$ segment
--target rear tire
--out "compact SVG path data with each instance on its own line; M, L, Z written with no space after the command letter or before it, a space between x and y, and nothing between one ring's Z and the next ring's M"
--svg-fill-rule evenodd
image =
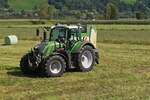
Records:
M58 55L54 55L56 56L51 56L46 62L46 75L49 77L58 77L62 76L64 72L66 67L66 63L64 59L60 56Z
M83 47L80 52L78 56L77 65L78 63L78 69L83 72L87 72L92 70L95 64L95 53L92 47L88 45L87 45Z

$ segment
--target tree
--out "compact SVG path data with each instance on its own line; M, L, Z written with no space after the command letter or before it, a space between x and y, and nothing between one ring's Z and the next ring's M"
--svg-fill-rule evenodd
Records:
M25 10L21 10L21 15L25 16L24 15L26 14Z
M105 19L109 20L113 19L117 19L118 17L118 9L114 4L110 3L108 3L106 7L105 15Z
M141 20L139 19L144 19L145 17L144 13L142 12L136 12L136 19Z
M105 19L110 20L111 18L111 5L109 3L106 8L105 15Z
M0 0L0 8L8 8L10 6L8 4L8 0Z
M95 16L93 12L89 12L88 14L87 12L87 19L95 19Z
M5 0L4 8L5 6L5 8L9 8L8 0Z
M49 5L44 3L45 4L41 4L40 8L39 13L40 18L49 18Z
M57 17L57 9L52 5L50 5L48 9L49 9L48 13L49 13L50 18L53 19L56 17Z

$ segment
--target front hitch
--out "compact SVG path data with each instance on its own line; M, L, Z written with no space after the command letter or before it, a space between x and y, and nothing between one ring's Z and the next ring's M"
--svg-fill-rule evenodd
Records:
M28 56L28 62L31 68L32 66L34 68L35 66L35 68L39 67L39 66L42 61L42 55L37 51L39 50L35 50L33 51L32 49Z

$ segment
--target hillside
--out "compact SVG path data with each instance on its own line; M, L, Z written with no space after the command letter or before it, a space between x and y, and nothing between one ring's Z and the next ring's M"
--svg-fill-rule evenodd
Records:
M104 19L106 15L106 8L109 3L113 4L115 9L116 9L118 17L123 18L135 18L137 12L138 12L142 13L142 17L144 14L144 18L150 17L150 4L149 0L0 0L0 17L4 17L4 18L8 17L19 18L17 17L30 18L43 18L43 16L45 16L44 18L58 19L62 19L66 18L66 19L70 18L83 19ZM7 12L6 10L7 8Z
M39 6L43 3L47 3L48 1L48 0L8 0L8 3L10 6L11 7L18 10L24 9L27 10L32 10L34 6ZM65 5L70 2L72 2L74 6L76 3L83 3L87 4L88 2L92 4L96 4L97 2L98 1L98 2L103 4L112 1L110 0L97 0L97 1L95 0L86 0L88 1L84 0L78 0L74 1L70 0L49 0L50 1L48 2L53 2L54 4L61 5ZM131 5L130 4L134 5L135 3L139 1L143 1L144 4L145 2L145 6L147 2L148 4L148 1L146 0L112 0L114 3L114 1L116 2L121 1L123 3L127 4ZM2 0L0 0L0 1L4 1ZM72 5L71 3L70 5Z
M16 10L31 10L36 6L40 6L40 4L45 3L47 3L47 0L8 0L8 4L11 5L9 6Z

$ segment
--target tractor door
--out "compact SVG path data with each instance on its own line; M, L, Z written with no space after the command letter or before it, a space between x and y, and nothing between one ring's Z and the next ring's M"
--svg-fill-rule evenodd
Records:
M74 29L69 29L67 39L68 43L67 44L68 49L71 50L75 43L80 40L79 32L77 28L72 28Z

